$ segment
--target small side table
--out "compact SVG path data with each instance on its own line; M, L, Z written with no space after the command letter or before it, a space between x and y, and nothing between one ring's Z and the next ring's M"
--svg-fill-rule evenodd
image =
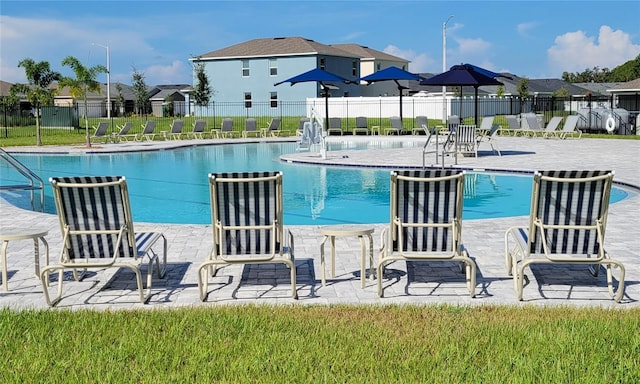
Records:
M371 129L371 135L380 135L380 126L372 126Z
M372 234L375 228L369 227L364 227L360 225L333 225L320 228L320 232L324 237L320 246L321 256L321 264L322 272L321 277L323 286L326 284L325 267L324 246L327 239L330 239L331 245L331 276L335 277L335 237L342 237L356 236L360 239L361 247L361 286L365 288L366 272L366 268L365 264L366 252L365 235L369 240L369 255L370 279L374 276L373 265L373 241Z
M2 242L1 256L2 260L2 285L4 291L8 291L6 254L9 241L16 240L27 240L32 239L34 242L35 268L35 273L38 280L40 280L40 262L39 241L41 241L45 248L45 257L46 265L49 265L49 247L44 237L48 234L48 230L33 228L20 228L9 227L5 228L1 228L0 239Z

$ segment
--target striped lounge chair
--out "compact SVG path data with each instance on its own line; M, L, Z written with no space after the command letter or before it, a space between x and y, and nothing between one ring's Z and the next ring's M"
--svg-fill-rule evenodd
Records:
M616 302L620 301L624 292L624 280L625 270L622 263L610 258L604 247L604 241L610 193L613 177L613 171L545 171L534 174L531 210L529 227L511 227L505 234L505 258L507 270L513 277L518 300L522 300L525 268L533 263L550 263L585 264L589 265L593 275L597 276L601 264L605 266L609 291ZM621 269L617 291L613 290L613 266Z
M166 268L167 240L161 232L135 232L133 224L126 181L124 177L115 176L55 177L50 179L52 186L63 239L63 245L59 263L45 267L40 274L46 302L51 306L56 305L62 298L63 273L65 269L71 269L76 280L80 280L83 276L78 275L77 269L117 267L127 267L134 272L141 302L146 304L151 294L152 274L155 266L159 279L164 276ZM48 291L47 277L51 271L59 271L57 297L51 301ZM140 264L148 260L146 290L143 287ZM154 249L159 239L163 240L162 259Z
M476 265L462 245L461 238L461 226L463 203L464 172L460 170L422 170L418 171L395 171L391 173L391 226L382 230L382 246L377 267L378 287L378 296L383 297L384 266L395 260L416 261L424 260L435 261L458 261L465 265L466 281L471 297L475 296Z
M201 301L205 301L208 295L208 284L209 276L214 276L219 265L261 263L284 263L290 270L292 298L297 299L296 280L296 270L293 252L293 237L289 231L285 231L283 226L282 179L282 172L246 172L244 173L227 173L209 174L213 237L213 247L205 261L198 267L198 284Z

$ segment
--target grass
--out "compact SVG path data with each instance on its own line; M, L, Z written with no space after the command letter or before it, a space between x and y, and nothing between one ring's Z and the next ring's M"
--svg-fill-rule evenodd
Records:
M236 306L108 312L54 310L0 311L0 348L4 357L0 365L0 381L4 383L41 382L197 382L334 383L338 382L483 383L540 383L563 382L588 383L635 383L640 381L640 309L616 310L593 308L557 308L480 306L476 307L440 306Z
M80 145L86 142L86 132L83 126L81 129L70 130L60 129L43 129L41 138L43 145ZM4 128L0 128L0 147L25 146L32 146L36 144L35 133L35 126L26 126L22 127L10 127L11 135L3 135ZM129 134L141 133L145 118L138 117L136 118L113 118L112 130L115 134L119 130L118 126L123 124L127 121L133 122L133 127ZM282 120L282 130L287 132L287 136L295 136L299 121L298 117L287 117ZM640 135L583 134L582 138L596 138L640 140ZM161 131L169 131L173 118L154 118L157 122L156 135L155 140L162 140ZM349 135L355 124L355 118L344 119L342 125L344 131ZM378 125L385 127L390 126L389 119L383 119L379 123L378 119L369 119L369 126ZM206 118L208 124L206 129L219 128L220 118ZM234 118L234 130L241 132L244 126L244 118ZM196 117L184 118L185 124L183 131L188 133ZM270 118L259 118L259 127L267 127ZM432 119L428 121L430 127L441 125L441 121ZM405 130L409 132L412 119L404 119ZM94 119L89 122L90 126L97 126L98 119ZM506 126L505 122L498 120L495 122Z
M52 310L24 310L0 309L0 383L43 382L102 382L125 383L188 382L333 383L338 382L477 383L539 383L558 382L591 383L640 383L640 309L558 308L484 306L470 307L447 306L231 306L109 312ZM42 137L45 145L79 144L85 141L84 131L66 131ZM35 145L35 137L0 138L0 146ZM636 139L640 136L584 135L590 137Z

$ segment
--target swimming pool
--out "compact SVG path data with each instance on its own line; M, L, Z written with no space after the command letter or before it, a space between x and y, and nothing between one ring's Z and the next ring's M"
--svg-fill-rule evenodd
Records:
M140 222L190 224L211 224L207 174L211 172L223 172L257 170L281 170L284 174L284 220L287 225L309 225L383 223L389 222L389 169L332 167L284 163L278 159L281 154L296 152L296 143L261 143L214 145L144 152L82 155L15 155L15 157L46 181L45 212L55 213L51 188L47 179L52 176L89 175L124 175L128 182L134 220ZM524 175L469 173L465 178L464 219L480 219L528 215L531 195L531 177ZM29 200L19 193L3 192L1 196L13 204L28 209ZM1 168L3 184L24 181L5 167ZM612 194L612 203L628 196L626 191L615 188ZM393 146L405 146L411 143L394 142ZM333 146L332 150L344 148Z

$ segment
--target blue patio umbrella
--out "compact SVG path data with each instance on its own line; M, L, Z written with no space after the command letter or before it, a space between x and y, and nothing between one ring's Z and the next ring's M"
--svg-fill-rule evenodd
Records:
M474 68L481 68L469 64L453 65L450 70L421 81L419 85L449 86L473 86L475 93L475 124L478 125L478 90L479 86L494 85L501 85L503 84L494 78L481 72L497 75L498 74L482 69L482 72Z
M274 84L274 87L284 83L290 83L292 86L298 83L305 82L318 82L324 91L325 103L325 121L323 124L323 129L327 126L329 119L328 104L329 90L330 84L327 84L328 82L351 83L351 81L342 77L318 68L315 68L311 70Z
M399 94L400 114L400 118L402 121L402 90L407 88L399 83L400 80L414 80L419 81L425 79L419 75L409 72L395 66L391 66L360 78L359 80L369 83L380 81L394 81L398 88Z

